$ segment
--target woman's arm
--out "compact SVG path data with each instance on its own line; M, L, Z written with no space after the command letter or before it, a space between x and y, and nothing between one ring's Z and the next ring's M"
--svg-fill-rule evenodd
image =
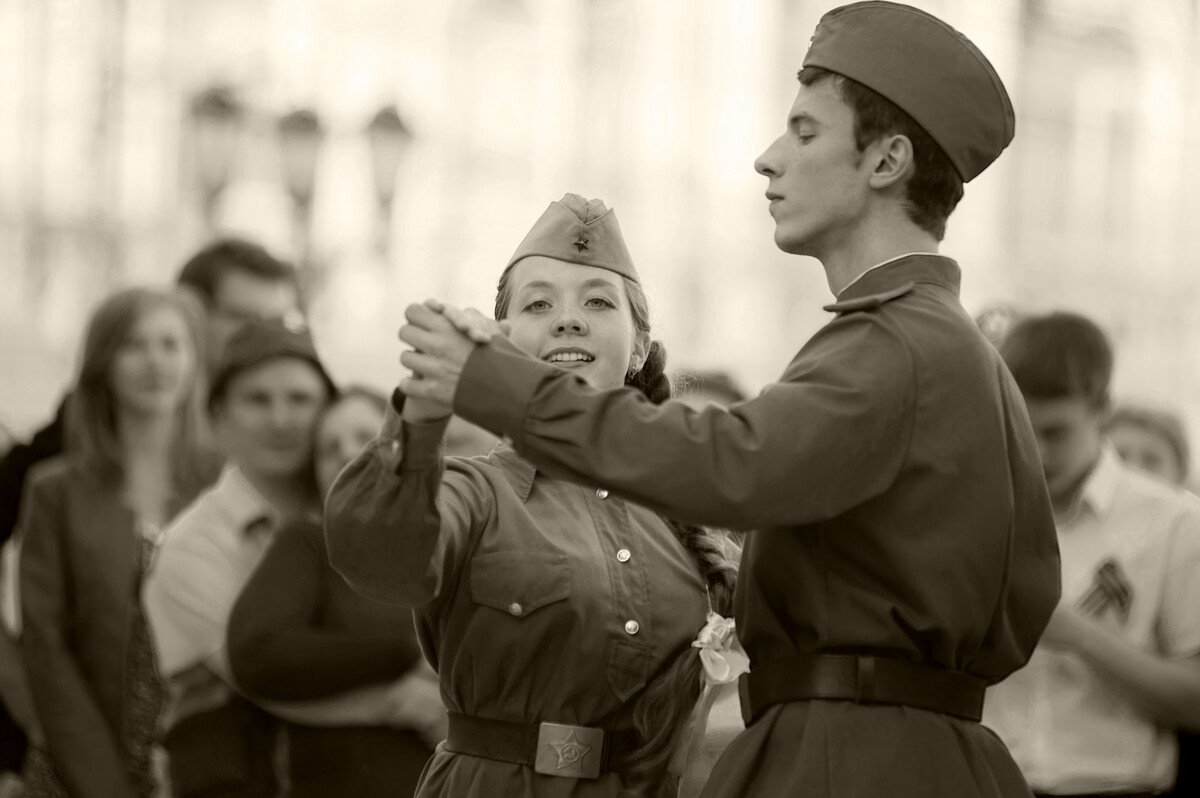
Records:
M328 497L325 510L325 534L331 564L352 588L364 596L389 603L416 608L432 604L457 578L468 539L483 525L492 503L491 489L477 472L465 468L445 469L440 448L449 416L423 424L402 421L394 398L379 436L338 477Z
M325 596L329 595L329 579L339 579L329 566L320 526L308 521L295 521L283 527L239 596L231 615L227 635L227 650L234 678L246 691L271 701L298 701L318 699L361 687L395 680L417 663L421 655L410 625L369 634L320 629L316 623Z
M22 505L23 519L18 532L24 536L20 567L23 625L22 646L36 709L43 727L47 746L67 787L73 796L130 796L136 795L126 775L126 764L117 738L100 709L76 659L68 635L72 620L69 616L68 593L73 589L65 548L67 544L65 483L50 474L34 476Z

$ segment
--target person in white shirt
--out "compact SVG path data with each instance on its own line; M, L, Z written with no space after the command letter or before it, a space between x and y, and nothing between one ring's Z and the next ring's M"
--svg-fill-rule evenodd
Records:
M1109 389L1114 355L1100 327L1082 316L1061 312L1020 320L999 348L1024 396L1037 439L1058 528L1062 568L1062 599L1028 665L988 691L983 722L999 733L1038 795L1158 795L1172 788L1179 754L1175 731L1200 727L1200 500L1185 491L1124 465L1103 433L1111 408Z
M225 640L232 607L284 518L315 511L321 505L313 473L313 431L319 413L338 392L319 361L307 328L283 322L247 321L229 340L213 378L208 408L219 447L229 458L220 480L181 514L166 531L142 593L159 671L169 688L162 723L174 798L273 798L278 794L276 718L315 726L366 725L406 721L405 682L370 686L328 698L309 701L269 702L248 693L232 676Z

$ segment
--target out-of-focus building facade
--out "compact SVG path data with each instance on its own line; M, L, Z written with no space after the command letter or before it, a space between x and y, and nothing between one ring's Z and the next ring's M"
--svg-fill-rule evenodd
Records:
M386 386L399 377L395 334L404 304L430 295L490 308L495 280L512 250L548 201L570 191L601 197L616 207L674 365L725 368L753 390L774 378L797 348L827 317L828 290L818 263L777 252L754 159L782 130L811 30L831 3L808 0L353 0L0 0L0 244L0 418L23 430L48 413L69 376L83 320L100 293L116 283L171 280L184 255L218 230L253 236L305 266L312 279L311 312L322 350L338 376ZM917 0L977 41L1001 73L1017 106L1017 139L997 164L969 186L943 249L962 262L967 309L1004 301L1035 310L1066 306L1092 314L1112 332L1119 348L1118 390L1177 401L1200 429L1200 316L1194 312L1200 260L1200 206L1193 187L1200 175L1200 4L1195 0ZM392 105L405 126L389 197L376 188L391 179L367 130L379 111ZM278 120L300 108L321 120L306 178L304 147L284 148ZM196 102L226 91L230 105Z

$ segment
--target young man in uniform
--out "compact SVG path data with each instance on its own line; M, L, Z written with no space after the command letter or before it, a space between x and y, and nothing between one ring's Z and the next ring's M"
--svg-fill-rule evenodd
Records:
M1124 465L1103 431L1111 411L1109 388L1114 356L1104 333L1090 320L1072 313L1054 313L1021 321L1010 332L1000 350L1024 395L1041 453L1057 524L1062 557L1063 597L1028 665L989 691L985 720L1005 741L1038 795L1089 796L1148 796L1166 792L1174 780L1178 755L1176 729L1200 730L1200 500L1185 491Z
M596 392L479 327L479 317L437 305L409 307L401 338L416 349L401 356L414 375L400 384L405 393L453 405L453 412L511 439L518 451L548 473L607 489L684 520L750 530L737 593L735 620L752 668L741 684L747 730L732 743L712 774L705 796L946 796L1027 796L1029 789L1001 741L979 724L984 689L1025 664L1059 597L1059 565L1053 521L1034 439L1019 391L1004 365L958 302L960 268L936 249L963 187L995 159L1013 137L1013 109L994 69L965 37L925 12L893 3L866 1L829 12L816 29L784 133L759 159L780 249L820 259L837 301L826 308L836 316L800 350L777 383L749 402L697 411L675 401L656 409L627 391ZM474 330L474 344L453 325Z

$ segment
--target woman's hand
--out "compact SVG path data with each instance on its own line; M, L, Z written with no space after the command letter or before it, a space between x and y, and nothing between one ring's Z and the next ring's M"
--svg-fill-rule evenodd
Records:
M457 330L450 320L425 304L412 304L406 310L407 324L400 329L399 338L414 348L401 354L401 363L412 372L412 376L401 380L399 388L409 399L421 399L449 409L453 407L454 396L463 367L477 344Z
M452 414L452 408L444 404L427 399L406 395L401 415L402 420L407 423L416 424L434 423L443 420Z
M424 305L442 315L451 322L456 329L478 344L488 344L495 336L506 337L510 334L509 322L499 322L481 313L473 308L460 309L430 298Z

